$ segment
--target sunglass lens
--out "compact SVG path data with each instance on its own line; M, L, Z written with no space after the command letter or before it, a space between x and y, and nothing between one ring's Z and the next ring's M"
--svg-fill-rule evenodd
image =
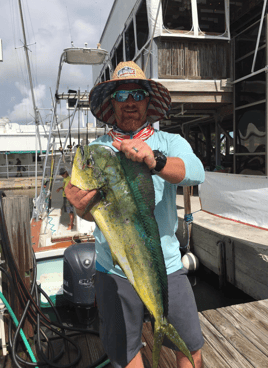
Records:
M121 102L125 102L128 98L130 94L134 99L136 102L144 100L145 96L148 95L145 91L141 90L129 90L123 91L125 90L119 90L121 91L116 91L113 95L116 101Z
M122 102L126 101L129 95L128 91L119 91L115 94L115 98L117 100L115 101Z
M141 90L142 91L138 91L132 92L132 95L135 101L138 101L136 102L144 100L145 96L144 92Z

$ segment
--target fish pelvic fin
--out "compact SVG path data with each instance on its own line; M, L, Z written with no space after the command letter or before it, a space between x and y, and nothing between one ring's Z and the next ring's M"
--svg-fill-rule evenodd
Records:
M154 335L153 358L153 364L152 368L157 368L158 366L161 348L163 341L165 335L170 339L189 360L194 368L195 367L193 359L191 354L185 343L180 336L176 330L171 324L167 322L165 318L164 317L163 323L157 323L155 320L154 331Z

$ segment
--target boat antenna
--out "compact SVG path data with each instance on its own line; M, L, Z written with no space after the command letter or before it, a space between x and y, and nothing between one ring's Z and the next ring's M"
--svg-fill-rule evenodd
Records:
M88 132L89 134L88 129L88 109L86 110L87 116L87 125L86 140L86 145L90 144L89 143L89 139L88 138L89 135Z
M80 109L78 109L78 146L80 146ZM80 89L78 89L78 104L80 101Z
M68 19L69 29L71 41L71 45L73 46L73 43L71 31L71 27L69 18L67 5L66 5L67 19Z
M68 113L69 117L69 145L66 147L69 148L71 151L72 147L72 143L71 130L71 122L70 124L71 119L70 110L69 111L69 115Z

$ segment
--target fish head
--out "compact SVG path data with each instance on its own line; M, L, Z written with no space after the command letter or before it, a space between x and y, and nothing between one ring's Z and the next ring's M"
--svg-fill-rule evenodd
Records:
M110 163L116 158L116 153L109 147L104 145L96 144L88 146L81 147L83 146L78 147L74 160L71 179L71 183L76 186L83 190L87 190L100 189L106 186L107 182L109 178L109 167L114 167L114 163Z

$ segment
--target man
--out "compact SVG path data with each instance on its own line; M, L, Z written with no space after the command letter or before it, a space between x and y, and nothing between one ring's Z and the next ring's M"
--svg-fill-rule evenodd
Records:
M61 190L63 190L63 206L64 212L68 213L70 218L70 222L68 225L67 231L68 230L72 230L74 225L74 212L72 204L70 203L66 197L65 189L69 182L70 182L71 178L68 173L64 168L61 168L59 173L63 178L63 186L57 189L56 191L58 192Z
M191 352L194 359L196 368L203 367L201 352L203 341L197 310L192 290L182 264L179 243L175 234L177 228L176 193L177 185L195 185L204 181L204 170L201 162L194 154L188 142L178 135L155 130L150 124L164 117L170 105L171 99L168 90L160 83L147 79L141 69L133 62L123 62L118 65L111 80L99 84L93 88L90 94L90 103L91 111L96 118L108 124L112 125L113 129L107 134L97 139L91 144L104 144L122 152L132 161L144 162L152 172L156 200L155 216L159 229L164 257L168 276L169 298L169 310L168 319L178 331ZM140 351L142 345L141 340L142 326L144 311L143 305L136 292L125 277L120 267L114 266L108 244L100 231L97 227L94 233L97 257L95 285L97 302L100 318L100 335L106 351L112 363L115 368L144 368ZM76 206L78 216L82 216L89 201L96 194L95 190L89 192L81 190L69 183L66 189L67 198ZM165 340L164 345L176 350L177 368L193 367L186 357L171 343ZM88 212L84 218L92 220L92 216Z
M22 177L22 174L21 169L22 171L21 161L18 157L16 160L17 172L16 177Z

